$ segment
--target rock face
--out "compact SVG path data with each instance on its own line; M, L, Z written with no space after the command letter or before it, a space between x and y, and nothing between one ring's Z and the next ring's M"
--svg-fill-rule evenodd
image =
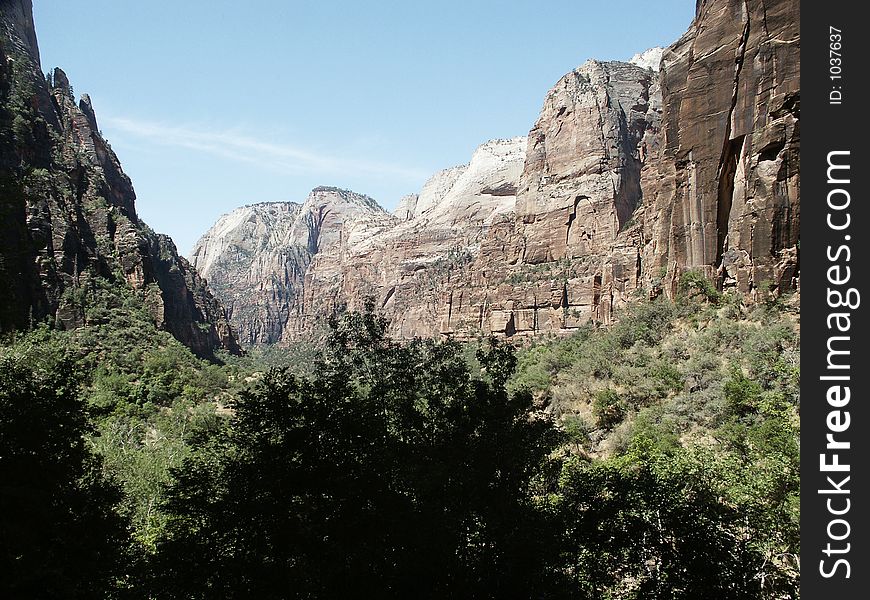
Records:
M635 54L629 61L629 63L645 69L650 69L657 72L660 70L660 63L665 49L658 47L653 47L641 53Z
M418 194L410 194L401 198L396 208L393 212L394 216L403 222L411 219L414 217L419 196Z
M438 294L433 286L449 264L469 264L493 222L511 219L518 180L524 161L526 138L491 141L479 147L468 164L440 171L426 183L420 193L404 197L392 216L368 197L335 188L316 188L302 205L277 202L244 207L224 216L196 243L190 258L225 304L243 343L287 342L304 335L319 319L345 304L356 307L370 296L380 300L406 335L430 334L430 323L437 319Z
M88 321L80 301L97 277L119 285L128 284L144 302L158 327L166 329L201 356L209 356L219 347L236 353L239 349L222 308L187 261L179 256L170 238L156 234L138 219L135 209L135 193L114 152L100 134L90 99L85 94L77 105L66 75L58 68L47 80L40 67L30 0L0 2L0 192L0 212L4 229L0 244L0 279L7 288L0 297L0 331L19 329L49 318L59 327L76 327Z
M399 220L386 213L372 198L336 188L321 187L313 190L303 204L288 202L261 203L240 208L222 217L194 246L190 257L194 267L205 276L224 304L243 344L273 343L281 340L288 326L298 323L304 310L303 291L306 275L316 254L321 261L315 277L326 280L334 277L335 266L340 264L347 247L394 224Z
M374 298L384 313L388 315L398 336L429 336L452 331L458 319L471 318L476 329L480 321L479 306L469 302L463 306L454 291L470 284L473 277L476 291L486 290L486 285L479 280L482 274L471 269L490 231L499 223L512 221L518 183L525 159L526 138L488 141L476 150L468 164L440 171L425 183L417 198L413 217L377 234L361 236L359 243L348 244L340 265L324 255L316 257L306 278L304 310L295 331L302 333L335 307L347 304L351 308L360 308L366 298Z
M799 79L799 1L791 0L773 2L733 0L707 0L698 2L696 17L688 32L666 51L662 61L663 131L659 152L644 174L644 261L650 274L667 269L671 283L684 268L701 268L726 287L735 286L743 293L753 295L763 282L785 290L798 286L800 84Z
M517 206L517 217L523 221L526 244L523 263L538 264L565 258L576 258L602 253L627 224L641 200L640 173L647 152L648 138L658 131L660 112L660 95L656 76L650 71L624 63L602 63L591 61L561 79L548 94L540 117L530 133L526 161L521 178Z
M356 219L334 223L339 243L291 261L293 300L281 314L267 339L288 342L307 331L320 318L343 305L358 309L366 298L374 298L400 336L443 335L468 338L483 334L511 336L570 331L587 322L610 322L614 308L636 297L676 293L680 276L689 269L703 272L722 289L735 288L751 301L759 288L770 285L783 291L799 287L799 49L797 1L701 0L689 31L670 48L649 50L626 63L590 61L563 77L546 96L543 109L528 137L490 142L480 147L468 164L436 173L418 193L403 198L393 215L357 225ZM245 307L245 291L288 272L287 266L243 276L195 256L195 262L219 288L221 297ZM221 221L203 240L214 247L230 246L218 240ZM270 310L269 293L258 297L260 315ZM245 322L234 307L233 323L245 330ZM256 235L242 243L253 248L265 238ZM246 335L250 344L267 338Z

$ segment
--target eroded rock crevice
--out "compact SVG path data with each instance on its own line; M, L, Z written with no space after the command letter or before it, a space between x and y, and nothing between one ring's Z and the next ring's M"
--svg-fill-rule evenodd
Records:
M723 158L723 162L718 179L717 210L717 252L715 260L716 267L721 266L723 254L727 251L729 223L731 216L735 186L735 178L737 171L737 166L742 156L745 136L740 136L734 139L729 140Z

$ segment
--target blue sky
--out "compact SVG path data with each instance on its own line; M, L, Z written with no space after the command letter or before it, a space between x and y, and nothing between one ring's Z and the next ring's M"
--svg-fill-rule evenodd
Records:
M149 0L145 2L109 0L34 0L34 12L44 71L58 65L67 72L77 94L90 94L101 130L116 151L137 192L139 214L157 231L170 234L184 254L219 216L241 205L264 201L302 201L316 185L334 185L370 195L390 209L402 195L416 192L436 170L466 162L475 148L486 140L526 134L536 119L546 92L561 76L590 58L624 60L649 47L670 45L687 29L694 12L694 0L564 2L444 0L437 2L246 0Z

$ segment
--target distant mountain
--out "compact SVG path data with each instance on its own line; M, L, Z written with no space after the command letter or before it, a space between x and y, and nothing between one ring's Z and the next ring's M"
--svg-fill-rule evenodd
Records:
M223 217L194 245L190 261L207 279L224 304L240 340L245 344L272 343L281 340L303 312L303 292L306 275L315 256L334 256L338 261L345 247L395 224L397 219L385 212L372 198L337 188L317 187L302 204L287 202L261 203L242 207ZM327 276L321 268L320 276Z
M546 95L541 113L527 138L490 142L477 149L469 164L436 173L419 192L403 198L391 219L375 208L362 226L356 218L329 223L336 244L326 253L295 239L290 244L265 226L226 229L223 218L199 243L192 259L232 307L231 320L247 343L288 341L339 306L359 307L365 299L374 296L399 336L443 335L469 338L490 333L508 336L570 331L587 322L610 323L615 308L636 298L676 293L683 273L696 270L721 289L735 289L751 302L766 288L782 291L799 289L799 25L797 0L768 3L752 0L705 0L697 3L696 16L686 35L666 49L652 49L633 58L631 63L590 61L564 76ZM199 254L204 246L229 249L218 259ZM239 265L237 247L246 248L243 269Z
M346 302L361 302L364 298L386 294L382 284L402 277L401 272L424 270L450 252L459 255L478 245L494 219L507 218L515 200L516 186L523 163L526 138L490 141L478 148L468 164L441 171L432 177L419 193L406 197L391 216L369 197L333 188L316 188L302 205L291 203L267 203L242 207L223 217L195 244L190 261L200 270L229 309L230 318L244 344L288 341L305 334L308 328ZM409 314L402 320L412 327L416 318Z
M240 350L222 308L193 267L180 255L169 237L154 232L136 215L134 190L116 155L100 133L90 99L84 94L77 104L66 74L58 68L48 77L42 73L30 0L5 0L0 3L0 215L3 229L0 238L0 332L22 329L46 320L60 328L72 328L88 323L88 302L98 284L129 287L150 313L156 326L168 331L201 356L210 356L217 348L235 352Z
M658 72L660 69L661 60L664 52L664 49L660 47L653 47L641 53L635 54L629 61L629 63L637 66Z

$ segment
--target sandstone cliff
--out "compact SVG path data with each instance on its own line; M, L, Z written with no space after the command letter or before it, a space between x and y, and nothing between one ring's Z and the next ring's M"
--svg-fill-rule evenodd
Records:
M454 303L453 292L468 284L468 278L475 275L471 269L490 231L499 223L512 220L519 178L525 159L526 137L488 141L476 150L467 164L440 171L426 182L417 197L412 216L403 215L406 220L382 232L367 232L358 243L348 244L340 264L325 256L317 256L306 277L304 309L293 331L305 332L318 318L342 304L357 309L366 298L375 298L399 335L407 337L421 335L427 336L450 331L459 317L460 300ZM479 308L467 302L463 310L474 310L470 331L479 325ZM332 276L325 278L321 275L327 263ZM407 204L399 209L407 212Z
M19 329L49 318L58 327L76 327L88 321L83 301L96 278L131 287L147 306L157 326L166 329L200 355L209 356L216 349L239 350L221 306L168 237L153 233L136 215L134 189L111 148L101 136L91 102L85 94L77 104L66 74L57 68L48 79L41 71L30 0L5 0L0 3L0 211L4 230L0 240L0 279L6 288L0 298L0 331Z
M733 286L751 296L764 283L786 291L798 286L799 184L800 49L799 26L800 3L796 0L707 0L698 2L696 17L688 32L666 51L662 60L663 122L660 149L644 174L644 254L647 276L666 269L671 288L675 278L684 268L701 268L725 287Z
M797 1L702 0L689 31L671 47L639 54L629 63L589 61L560 80L546 95L540 117L526 138L485 143L466 165L440 171L418 192L402 199L392 220L342 233L339 246L295 262L294 309L281 314L281 339L288 342L338 306L360 307L364 298L374 297L399 335L447 335L465 337L494 333L508 336L569 331L586 322L610 322L615 307L636 297L676 293L678 279L687 270L701 270L722 289L735 288L751 301L763 286L785 291L798 288L799 159L799 49ZM208 277L230 290L241 280L202 263ZM240 289L249 289L275 276L273 269L245 281Z
M243 344L272 343L281 341L287 327L298 323L303 310L303 287L307 274L320 280L331 281L347 247L394 224L398 220L388 214L372 198L335 188L321 187L313 190L303 204L288 202L263 203L242 207L223 217L196 243L191 254L191 261L196 269L204 275L223 303ZM309 268L315 256L321 260L315 275Z

